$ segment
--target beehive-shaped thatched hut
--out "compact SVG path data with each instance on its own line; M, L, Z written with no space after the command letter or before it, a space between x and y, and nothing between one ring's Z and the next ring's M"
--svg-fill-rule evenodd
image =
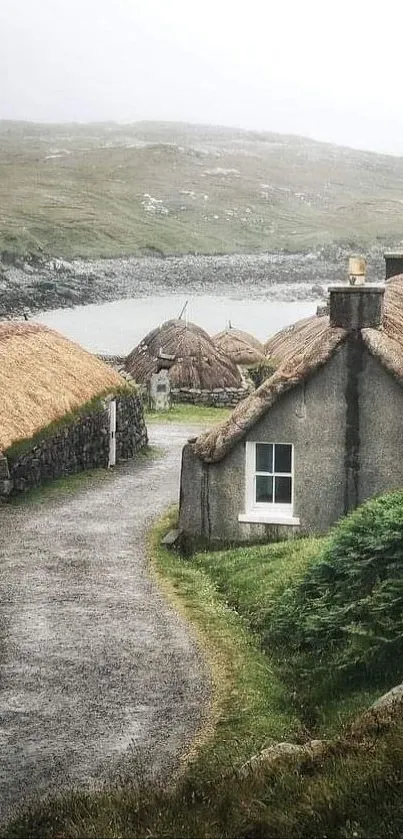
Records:
M229 326L228 328L213 337L214 344L238 365L246 367L261 363L264 358L264 347L255 337L239 329Z
M265 344L264 349L267 359L272 361L277 366L286 362L291 359L303 349L307 354L316 342L321 331L326 332L329 322L329 317L326 315L313 315L284 328L269 338Z
M86 468L107 465L109 456L110 408L101 397L115 401L114 412L117 418L115 443L118 457L123 450L128 456L147 441L140 399L117 372L93 355L55 331L39 323L0 323L0 452L2 456L1 479L5 477L4 453L9 461L21 488L40 484L42 480ZM120 419L124 419L121 433L119 426ZM31 481L30 469L36 472Z
M219 349L207 333L195 324L179 319L172 319L151 331L130 354L126 360L125 367L137 383L148 383L153 373L157 372L161 355L172 357L172 362L169 370L170 388L213 391L218 388L240 388L242 383L241 375L235 363Z

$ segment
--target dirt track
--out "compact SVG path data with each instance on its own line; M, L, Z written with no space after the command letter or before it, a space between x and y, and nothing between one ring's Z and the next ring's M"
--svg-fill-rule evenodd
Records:
M32 797L70 787L98 784L107 778L123 777L133 769L133 761L141 761L148 773L161 773L171 768L198 728L208 701L209 680L188 626L171 610L150 578L145 557L145 534L151 522L166 506L178 499L180 451L189 434L197 433L198 429L169 425L151 427L151 442L167 449L164 458L124 465L89 488L42 503L0 509L0 822L10 818L16 805L27 804Z

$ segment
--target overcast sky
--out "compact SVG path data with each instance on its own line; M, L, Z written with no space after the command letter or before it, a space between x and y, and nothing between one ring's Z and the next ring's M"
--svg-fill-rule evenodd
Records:
M367 0L220 0L11 0L0 0L0 118L42 121L92 121L181 120L301 134L338 143L403 155L402 59L401 34L403 11L398 0L371 3Z

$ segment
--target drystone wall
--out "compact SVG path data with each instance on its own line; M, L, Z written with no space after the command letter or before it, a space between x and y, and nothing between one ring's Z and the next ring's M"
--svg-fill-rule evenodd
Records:
M128 460L147 444L148 440L147 431L144 418L143 401L140 395L135 394L126 396L118 396L116 399L116 455L117 461Z
M114 368L119 369L123 367L127 356L116 355L102 354L98 353L97 358L110 366Z
M86 470L102 467L107 468L109 459L109 398L102 401L97 409L76 417L69 424L62 424L51 436L45 436L22 454L9 455L8 460L9 479L7 492L20 492L40 485L48 481L64 476ZM116 397L116 461L129 459L147 443L147 433L144 418L142 401L137 394L121 394Z
M235 407L240 401L248 396L250 392L247 388L217 388L213 390L176 388L172 388L170 392L171 403L184 403L198 405L217 407Z

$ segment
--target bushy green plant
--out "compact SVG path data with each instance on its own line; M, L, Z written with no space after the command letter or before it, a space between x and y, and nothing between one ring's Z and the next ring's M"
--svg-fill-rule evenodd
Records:
M260 386L266 379L270 378L278 367L278 363L276 359L271 359L265 358L263 361L247 368L247 373L249 377L253 382L256 388Z
M308 570L303 579L284 591L277 603L266 632L266 641L283 645L288 649L303 678L308 662L314 655L317 665L315 677L322 673L325 680L331 676L334 683L347 684L353 681L373 680L386 681L394 677L401 679L403 648L403 492L396 491L367 502L338 524L324 546L320 560Z

